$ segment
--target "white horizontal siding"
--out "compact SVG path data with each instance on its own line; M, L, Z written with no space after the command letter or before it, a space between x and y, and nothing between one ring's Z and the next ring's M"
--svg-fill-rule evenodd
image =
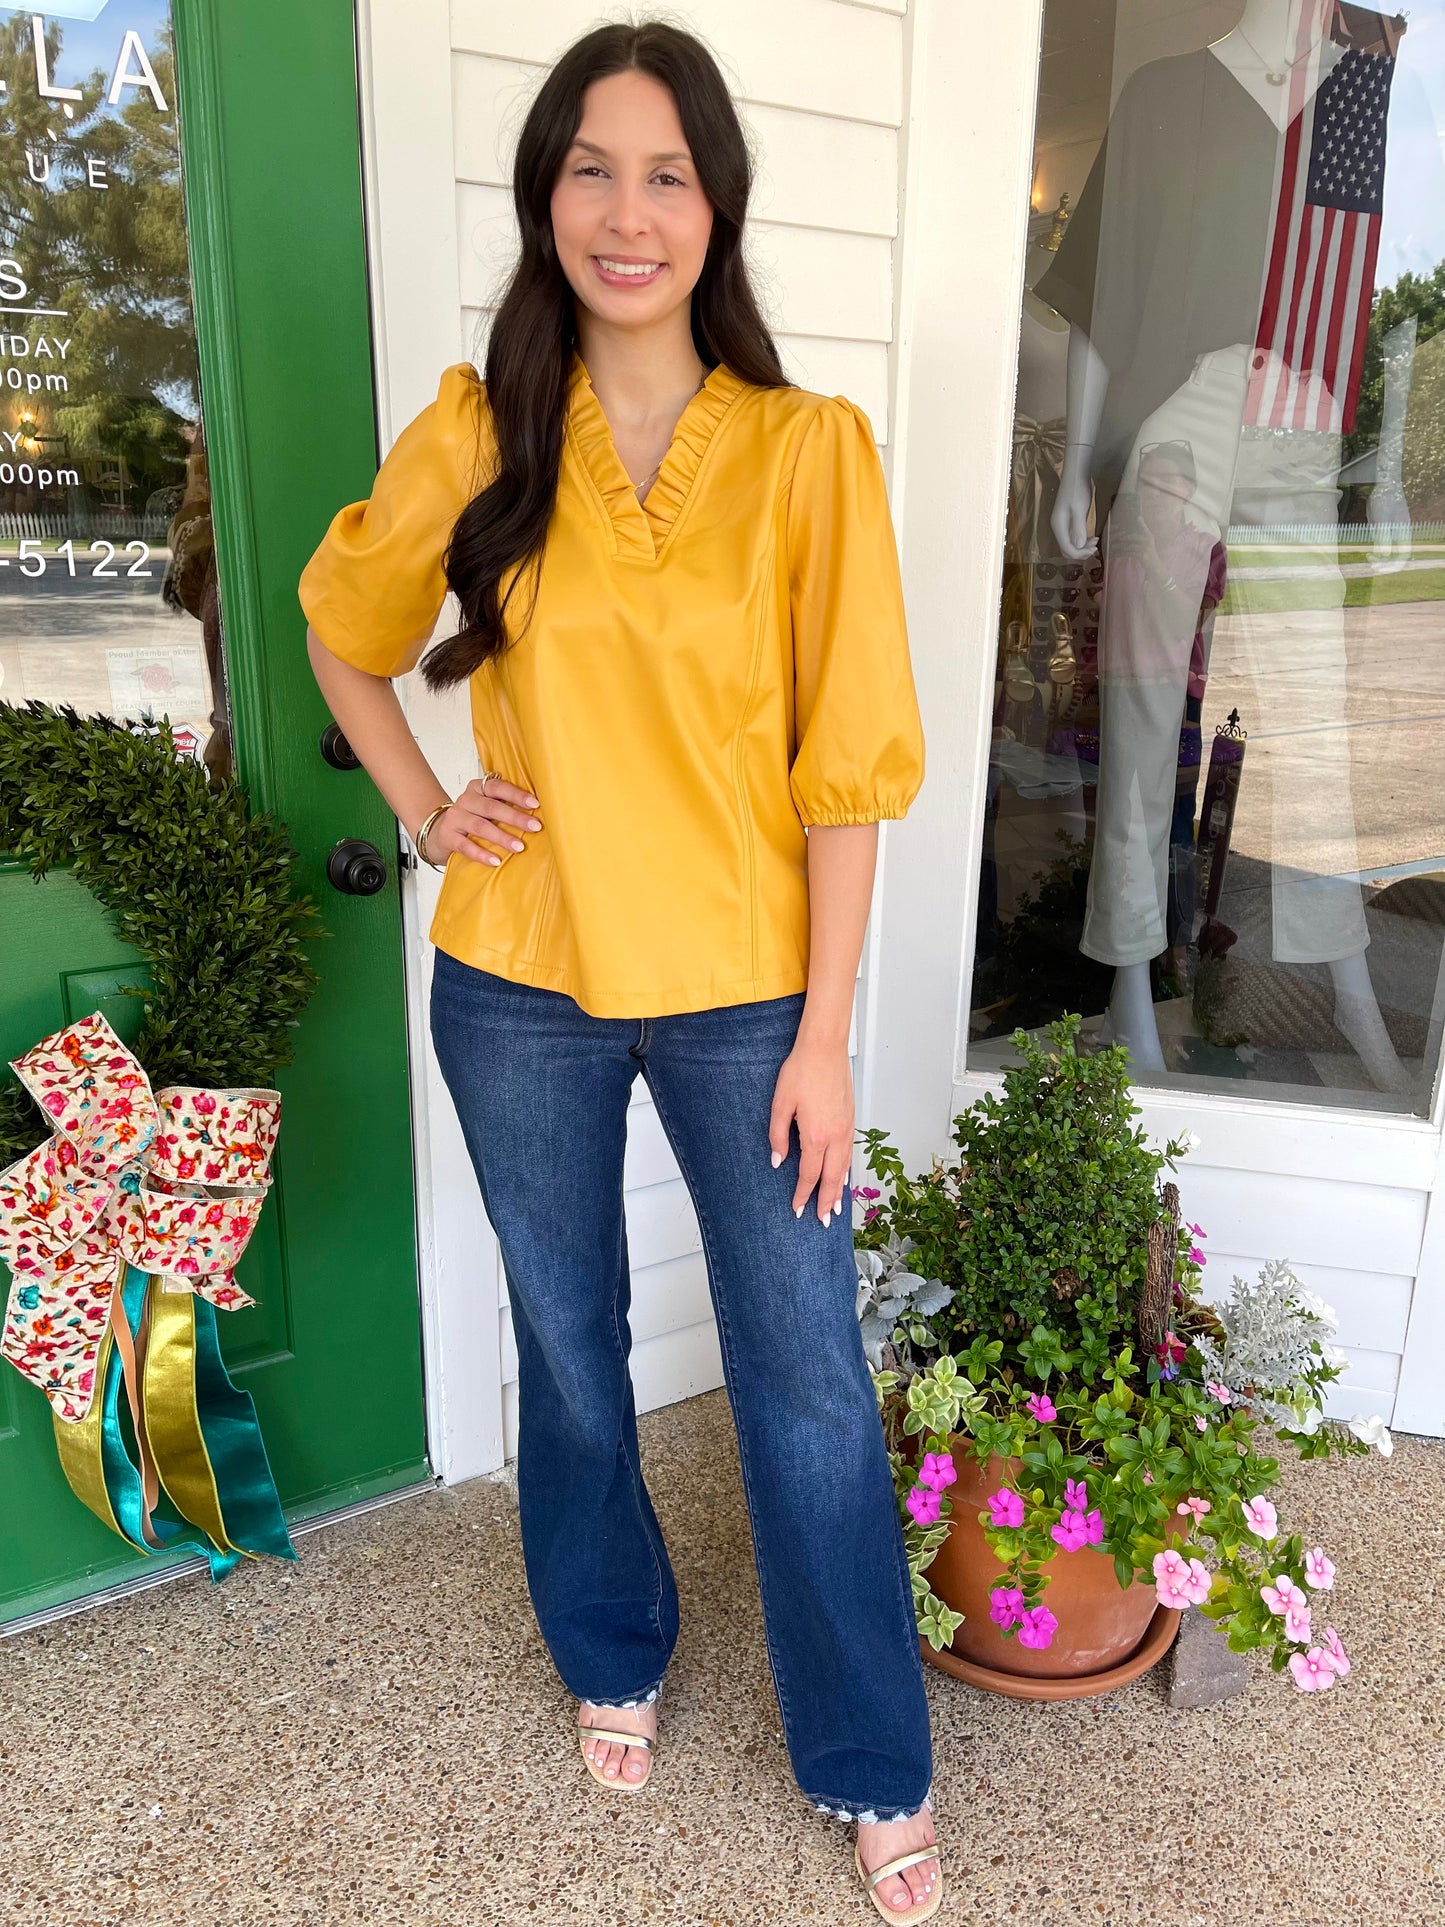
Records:
M844 5L841 0L695 0L668 8L669 17L699 33L712 47L734 91L750 101L820 114L898 126L902 107L902 9ZM453 49L517 61L546 64L607 15L593 0L452 0Z

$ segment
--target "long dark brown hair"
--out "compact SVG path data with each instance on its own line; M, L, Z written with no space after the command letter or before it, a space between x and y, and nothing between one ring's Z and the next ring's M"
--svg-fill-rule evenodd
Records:
M576 331L575 299L558 258L549 211L554 185L580 125L585 90L598 79L634 69L648 75L670 90L713 217L707 256L691 298L691 331L698 354L707 365L723 364L745 382L764 388L790 385L746 273L741 242L753 177L747 143L720 70L707 47L693 35L661 22L601 26L573 44L552 67L526 117L514 158L513 195L521 243L520 258L494 318L485 361L486 398L496 444L495 473L457 518L446 555L444 571L462 609L460 632L431 649L422 662L423 678L435 690L463 681L505 645L504 614L522 580L535 579L556 497ZM516 567L504 598L501 580Z

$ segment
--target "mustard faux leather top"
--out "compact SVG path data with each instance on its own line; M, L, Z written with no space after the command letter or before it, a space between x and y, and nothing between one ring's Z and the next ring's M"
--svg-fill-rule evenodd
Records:
M781 996L807 989L809 910L805 825L857 824L904 816L923 782L924 742L909 657L898 560L879 456L866 414L849 402L794 388L757 389L718 365L683 412L657 478L640 504L580 356L573 363L560 479L530 624L470 678L472 719L480 764L531 790L543 827L497 867L451 856L429 935L437 947L478 968L567 994L596 1017L654 1016ZM470 363L444 372L437 397L401 434L380 468L370 499L341 508L300 578L300 604L325 647L361 669L390 678L413 669L433 631L447 591L441 561L458 514L492 472L484 383Z

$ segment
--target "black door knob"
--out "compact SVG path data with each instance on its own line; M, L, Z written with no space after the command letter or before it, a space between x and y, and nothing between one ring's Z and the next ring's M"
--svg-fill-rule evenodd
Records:
M324 760L333 768L343 771L352 771L361 767L359 759L338 725L333 720L324 729L319 740L320 751Z
M387 865L381 853L366 840L352 838L340 841L330 852L327 862L327 878L337 890L347 894L368 896L378 893L385 887L388 877Z

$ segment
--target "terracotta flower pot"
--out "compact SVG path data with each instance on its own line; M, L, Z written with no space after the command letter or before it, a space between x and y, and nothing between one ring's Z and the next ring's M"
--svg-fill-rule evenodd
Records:
M1048 1581L1042 1599L1059 1623L1051 1645L1043 1651L1025 1647L1014 1637L1006 1639L990 1617L990 1593L1003 1579L1005 1568L988 1545L978 1518L987 1500L1017 1469L993 1457L984 1468L967 1452L968 1440L959 1438L953 1459L959 1477L947 1490L951 1505L949 1534L925 1573L932 1590L948 1605L966 1616L951 1640L951 1651L958 1657L995 1672L1055 1681L1114 1670L1141 1646L1159 1605L1153 1588L1139 1583L1120 1588L1111 1557L1089 1546L1070 1553L1059 1548L1045 1569Z

